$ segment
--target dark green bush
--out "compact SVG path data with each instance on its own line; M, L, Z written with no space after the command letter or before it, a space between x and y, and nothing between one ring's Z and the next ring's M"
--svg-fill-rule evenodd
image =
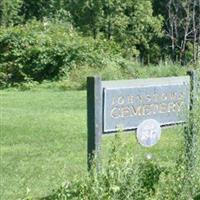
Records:
M0 71L3 76L3 80L1 77L1 84L6 79L6 85L23 82L27 82L31 80L40 82L44 80L57 80L61 77L67 75L71 68L83 67L87 66L100 68L106 65L108 60L113 60L113 57L119 54L120 49L116 44L111 42L94 40L90 37L86 38L81 37L75 32L70 24L57 24L45 22L43 23L33 22L23 26L19 26L2 29L0 31Z

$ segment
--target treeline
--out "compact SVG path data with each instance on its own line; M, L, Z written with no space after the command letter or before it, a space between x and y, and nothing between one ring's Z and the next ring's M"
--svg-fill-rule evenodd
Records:
M116 69L127 72L127 68L131 69L131 63L138 62L145 65L152 64L157 64L168 60L184 65L192 63L199 67L200 53L200 0L128 0L124 1L120 0L39 0L35 1L29 0L0 0L0 84L7 85L18 82L52 80L56 80L66 75L68 76L71 69L92 67L101 68L110 66L112 69Z
M0 7L0 22L1 26L12 26L22 24L33 19L42 21L47 20L56 19L64 21L69 21L80 31L85 35L91 36L95 39L99 37L103 39L112 40L118 43L123 47L125 56L130 57L134 57L139 56L142 62L146 63L153 62L157 62L161 59L169 57L175 61L179 61L184 64L192 61L196 63L199 58L200 30L200 0L194 0L128 0L124 1L120 0L41 0L34 1L28 0L1 0Z

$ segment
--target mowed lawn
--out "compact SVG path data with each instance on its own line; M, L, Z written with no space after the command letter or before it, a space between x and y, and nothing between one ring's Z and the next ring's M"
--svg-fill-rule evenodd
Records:
M0 171L0 199L21 199L27 196L37 198L51 194L52 190L56 189L66 181L71 180L75 177L84 177L87 171L86 161L87 139L86 114L86 91L67 91L69 92L49 90L44 90L19 92L21 91L0 91L0 143L1 147L0 152L1 156ZM162 136L160 141L155 147L145 149L138 145L136 141L134 132L127 134L122 134L120 139L128 145L119 147L124 153L129 152L138 159L144 159L146 153L150 153L164 165L173 165L180 151L183 140L182 127L174 129L169 129L163 130ZM112 144L114 136L105 136L103 139L103 155L107 155Z

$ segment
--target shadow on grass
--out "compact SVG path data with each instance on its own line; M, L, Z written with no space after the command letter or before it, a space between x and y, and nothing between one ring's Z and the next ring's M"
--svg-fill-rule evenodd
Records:
M49 196L48 196L37 199L35 200L57 200L55 199L59 200L58 199L54 194Z

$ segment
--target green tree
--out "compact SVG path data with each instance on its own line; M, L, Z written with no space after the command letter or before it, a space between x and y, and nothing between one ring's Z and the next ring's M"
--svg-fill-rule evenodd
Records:
M97 38L98 35L101 28L101 21L103 16L102 13L102 4L101 0L79 0L77 1L69 1L67 5L68 5L68 8L72 16L74 21L74 25L79 28L80 28L81 31L87 35L91 35L94 37L92 38Z
M111 38L122 45L124 49L127 56L132 56L137 55L137 49L140 53L140 56L144 58L146 63L148 62L148 58L151 54L153 42L152 41L156 42L156 38L160 38L162 31L162 17L153 17L153 10L151 1L145 0L129 0L123 3L121 0L104 0L105 5L104 9L105 17L103 17L108 28L105 29L109 39Z
M135 1L130 0L129 3L129 8L128 6L127 11L129 18L129 23L127 31L129 33L126 41L127 45L130 44L134 44L140 52L140 57L147 61L144 62L148 62L148 58L150 55L153 48L154 43L152 41L156 42L157 39L161 36L162 30L162 18L160 17L154 17L153 14L153 10L152 6L151 1L145 0L133 0Z
M167 11L163 12L164 4L157 0L128 0L124 1L120 0L39 0L35 1L31 0L2 0L0 3L0 23L7 26L14 25L34 19L38 20L53 19L72 22L74 27L75 27L86 36L91 36L95 39L98 38L112 40L120 44L123 49L124 56L132 58L140 55L141 60L144 60L145 64L152 61L156 62L155 58L159 59L160 57L161 46L165 46L163 42L165 40L161 40L163 24L163 20L160 14L161 14L166 18ZM171 42L168 38L167 43ZM165 2L170 0L164 0Z
M179 61L183 64L185 64L190 61L193 60L193 62L197 62L198 58L199 39L198 38L200 34L200 22L199 18L200 10L200 4L199 0L181 0L183 1L175 0L169 0L168 5L168 17L166 30L167 34L165 35L170 38L171 42L171 49L172 55L174 55L179 58ZM194 46L191 49L190 46Z
M24 16L26 21L27 20L35 18L38 20L40 20L47 16L51 15L52 11L51 9L52 7L52 0L39 0L35 1L29 0L23 0L23 4L22 7L21 12Z
M95 38L99 35L104 37L109 40L113 40L118 43L124 48L124 52L126 56L136 56L140 50L140 55L146 59L151 55L150 50L151 52L150 44L153 45L152 41L156 41L156 37L160 37L160 33L162 32L162 18L153 16L153 10L151 0L129 0L125 1L119 0L80 0L78 1L72 1L68 4L76 26L80 28L80 29L84 34L91 35Z
M14 25L18 24L22 22L23 17L19 15L20 10L22 5L22 1L24 0L1 0L0 3L0 25L8 26L10 25Z

